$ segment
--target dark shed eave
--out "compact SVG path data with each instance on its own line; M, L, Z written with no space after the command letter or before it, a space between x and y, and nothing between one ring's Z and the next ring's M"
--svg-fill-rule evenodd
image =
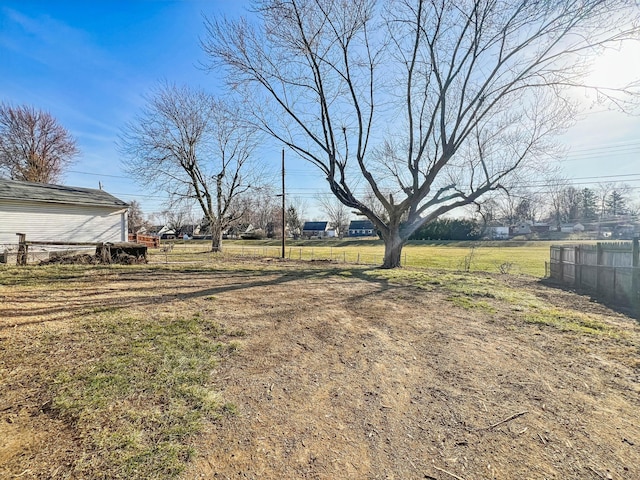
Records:
M129 204L102 190L68 186L15 181L11 180L0 179L0 199L25 202L31 202L74 205L101 207L107 207L117 209L121 209L128 208Z

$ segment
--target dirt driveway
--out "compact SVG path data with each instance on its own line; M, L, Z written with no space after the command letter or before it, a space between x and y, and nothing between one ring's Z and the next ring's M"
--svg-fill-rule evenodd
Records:
M3 287L0 310L0 372L7 374L13 390L0 395L0 465L7 478L61 478L79 455L74 431L36 407L40 392L24 357L9 356L23 346L44 362L36 342L51 330L72 329L74 322L103 305L151 315L197 312L243 334L239 352L220 364L214 376L215 387L237 412L208 425L205 432L193 442L198 452L183 478L318 479L621 479L640 479L640 329L635 321L592 302L590 298L550 288L529 277L478 275L484 290L457 290L434 280L426 289L387 280L364 269L287 263L230 270L146 270L140 267L86 276L50 293L43 288L20 285ZM601 335L532 321L530 303L536 299L561 316L583 315L586 323L607 326ZM487 288L501 290L500 296L486 293Z

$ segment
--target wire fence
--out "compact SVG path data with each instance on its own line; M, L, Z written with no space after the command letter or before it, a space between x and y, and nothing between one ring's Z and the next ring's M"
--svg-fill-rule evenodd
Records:
M545 273L545 264L548 259L549 251L548 242L540 242L540 245L527 245L506 248L494 245L490 242L474 242L463 245L409 245L404 248L400 259L402 267L429 268L469 272L477 271L518 274L522 273L542 277ZM158 248L148 248L146 257L149 264L189 264L206 267L221 257L236 258L267 258L276 259L282 256L281 246L273 245L249 245L230 242L223 244L223 252L211 252L211 242L175 240L177 241L163 241ZM286 245L283 257L289 261L312 262L328 262L351 265L381 266L384 259L384 246L380 243L327 245L322 242L310 242L302 245L298 244ZM55 256L70 255L78 253L95 254L95 247L70 247L55 245L29 245L27 264L36 264ZM18 242L9 244L0 245L0 261L10 265L16 265L18 257Z
M355 249L335 248L330 246L326 247L302 246L285 247L284 258L288 260L307 261L325 261L349 264L378 265L382 263L384 255L380 253L365 252ZM207 262L216 255L220 254L212 252L209 245L174 244L169 249L166 244L157 250L149 249L148 256L150 263L200 263ZM275 246L259 246L225 245L221 254L226 256L245 258L282 258L282 248ZM407 261L406 253L402 260Z
M503 274L528 274L543 278L545 271L545 262L549 255L548 242L543 242L539 245L504 248L483 242L473 242L469 244L455 246L433 245L409 245L403 249L400 261L402 267L442 269L469 272L476 271L493 272ZM224 256L242 258L282 258L281 246L272 246L223 243L223 253L211 253L211 243L184 242L180 241L172 245L171 251L166 251L168 243L163 243L160 249L149 249L148 256L150 263L202 263L210 262L217 257ZM284 258L291 261L330 262L343 264L381 266L384 259L384 244L362 245L358 244L333 246L311 242L304 245L291 245L285 247Z
M206 264L220 256L246 258L282 258L282 253L281 247L271 246L257 246L225 245L221 253L212 252L209 244L195 243L181 243L163 242L159 248L149 248L147 252L148 262L152 264ZM299 246L292 246L285 249L285 259L289 260L313 262L333 262L349 264L372 265L380 265L383 260L383 253L373 253L369 251L329 247ZM30 245L27 253L26 264L36 264L56 257L95 253L96 246ZM19 251L17 242L12 244L0 244L0 263L16 265ZM406 253L402 260L406 262L407 258Z

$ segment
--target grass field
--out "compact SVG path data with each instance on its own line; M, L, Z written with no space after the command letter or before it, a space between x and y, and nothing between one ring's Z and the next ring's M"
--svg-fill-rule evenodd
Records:
M0 478L13 478L1 468L16 444L28 448L48 427L36 426L42 433L15 430L26 410L33 416L45 414L56 420L58 427L77 431L72 478L173 478L181 472L194 451L190 438L202 430L204 422L233 411L233 405L223 402L211 384L211 373L223 358L233 355L242 332L225 330L217 321L202 317L199 311L179 307L159 312L150 306L139 308L131 300L128 290L136 291L136 282L123 289L118 279L122 275L132 275L159 288L170 284L165 275L153 275L158 271L145 266L50 265L0 268L0 296L4 301L0 311L0 384L5 393L0 395L9 430L0 431ZM15 337L10 349L2 348L10 322L18 322L24 336ZM53 458L49 474L33 474L31 468L23 469L28 478L55 478L60 466ZM17 371L22 371L19 383L14 385ZM38 468L49 468L44 458ZM83 290L84 299L77 297L77 289ZM6 368L9 362L17 367Z
M541 278L545 275L545 262L549 261L550 246L560 242L532 241L524 242L504 241L502 242L410 242L403 248L402 261L403 266L419 268L431 268L462 271L525 274ZM378 265L382 263L384 252L384 244L378 240L318 240L314 241L290 241L285 248L286 259L311 261L328 260L356 264ZM276 241L225 241L222 246L226 254L250 257L281 257L281 244ZM158 251L149 251L153 262L198 260L197 254L201 255L200 260L204 261L210 243L202 241L176 241L172 252L166 255Z

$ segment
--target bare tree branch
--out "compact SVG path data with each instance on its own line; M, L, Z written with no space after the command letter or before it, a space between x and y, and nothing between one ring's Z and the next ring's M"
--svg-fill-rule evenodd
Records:
M22 106L14 107L3 102L0 106L0 174L4 173L11 179L15 180L42 183L54 183L60 180L66 168L70 166L79 152L75 138L48 112L41 111L29 106Z
M543 167L554 151L553 139L576 120L578 105L571 98L571 89L578 85L594 89L619 107L638 104L640 84L617 87L588 85L584 78L595 55L606 47L637 39L640 33L640 7L621 2L604 0L542 2L494 0L400 0L381 2L365 0L262 0L257 2L258 21L207 19L207 35L201 44L211 60L211 67L225 67L231 88L249 99L256 126L286 144L320 169L336 199L371 220L385 239L385 267L399 266L401 247L416 228L460 206L477 203L492 191L507 190Z
M125 169L140 183L156 190L163 190L179 201L190 200L198 203L212 230L212 248L215 252L221 249L222 232L241 216L242 204L238 200L251 186L255 186L258 179L256 165L251 161L256 139L256 130L243 122L238 114L238 109L202 91L168 84L163 84L147 97L147 104L137 118L126 126L120 137L119 149L126 157Z

